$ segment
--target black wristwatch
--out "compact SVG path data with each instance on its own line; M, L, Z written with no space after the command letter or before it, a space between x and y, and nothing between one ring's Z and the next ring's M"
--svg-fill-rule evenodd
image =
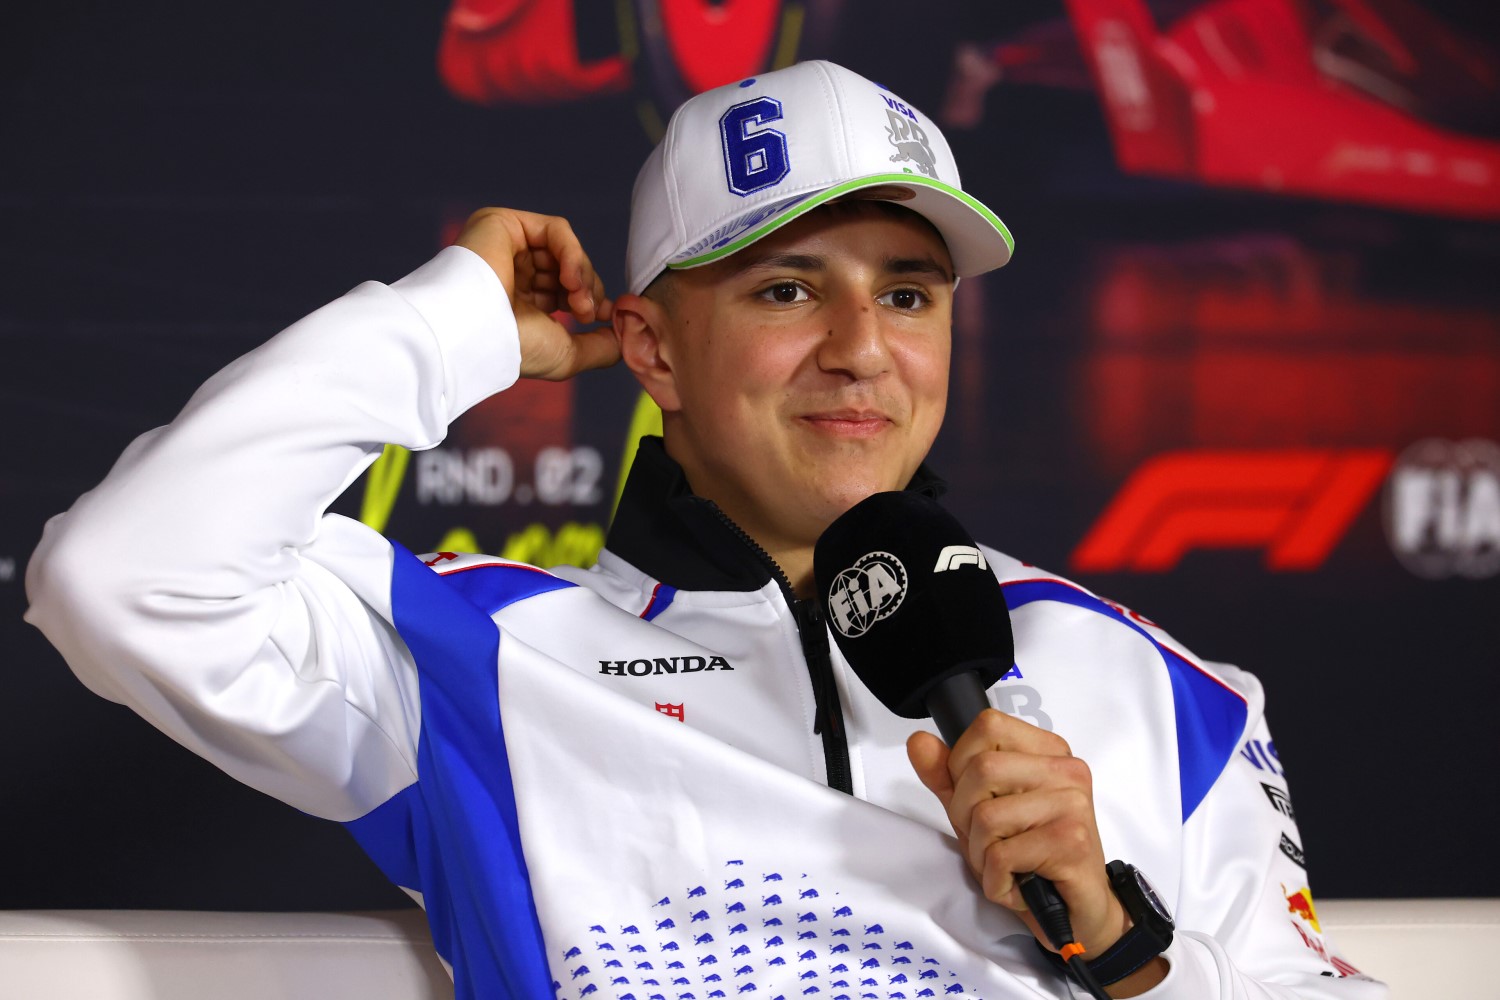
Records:
M1117 942L1086 964L1101 985L1109 985L1128 976L1165 951L1172 941L1174 922L1170 912L1154 888L1139 869L1123 861L1115 860L1105 867L1112 890L1123 905L1133 924Z

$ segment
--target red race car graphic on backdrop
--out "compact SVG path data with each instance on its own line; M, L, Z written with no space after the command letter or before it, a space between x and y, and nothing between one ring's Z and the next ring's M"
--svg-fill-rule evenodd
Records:
M1125 172L1378 205L1409 211L1500 218L1500 74L1493 54L1408 0L1217 0L1197 5L1162 28L1144 0L1066 0L1077 41L1051 25L1041 25L987 47L960 45L945 115L951 125L977 124L984 90L1003 80L1074 88L1091 79L1101 98L1118 165Z
M478 104L549 104L640 88L656 101L656 119L693 94L795 61L800 51L821 50L838 21L845 0L716 0L455 0L445 23L438 60L441 77L455 95Z
M631 85L630 61L618 52L587 60L580 53L575 3L544 0L457 0L447 15L437 59L442 80L456 96L478 104L505 103L537 104L568 101L582 97L623 91Z

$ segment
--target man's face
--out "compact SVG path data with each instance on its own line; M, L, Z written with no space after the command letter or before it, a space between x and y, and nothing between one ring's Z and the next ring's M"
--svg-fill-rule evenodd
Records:
M930 448L944 416L951 344L952 263L942 239L922 217L884 204L853 202L818 209L725 260L672 275L660 348L672 371L676 407L664 406L667 450L684 468L695 493L715 500L734 520L769 548L810 545L831 521L870 493L904 488Z

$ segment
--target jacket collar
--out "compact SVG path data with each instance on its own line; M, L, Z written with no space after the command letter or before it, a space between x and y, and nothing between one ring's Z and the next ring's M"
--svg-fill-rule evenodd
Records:
M666 453L661 437L642 437L607 538L607 548L651 577L680 590L755 591L782 574L771 559L712 501L693 494L682 468ZM943 493L947 485L924 465L920 466L907 487L935 498Z

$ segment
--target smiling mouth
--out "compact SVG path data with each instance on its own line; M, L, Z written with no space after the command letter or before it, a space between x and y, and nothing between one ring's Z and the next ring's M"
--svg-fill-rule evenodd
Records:
M800 419L808 425L819 432L839 437L860 438L876 436L893 425L893 421L882 413L866 411L831 411L804 415Z

